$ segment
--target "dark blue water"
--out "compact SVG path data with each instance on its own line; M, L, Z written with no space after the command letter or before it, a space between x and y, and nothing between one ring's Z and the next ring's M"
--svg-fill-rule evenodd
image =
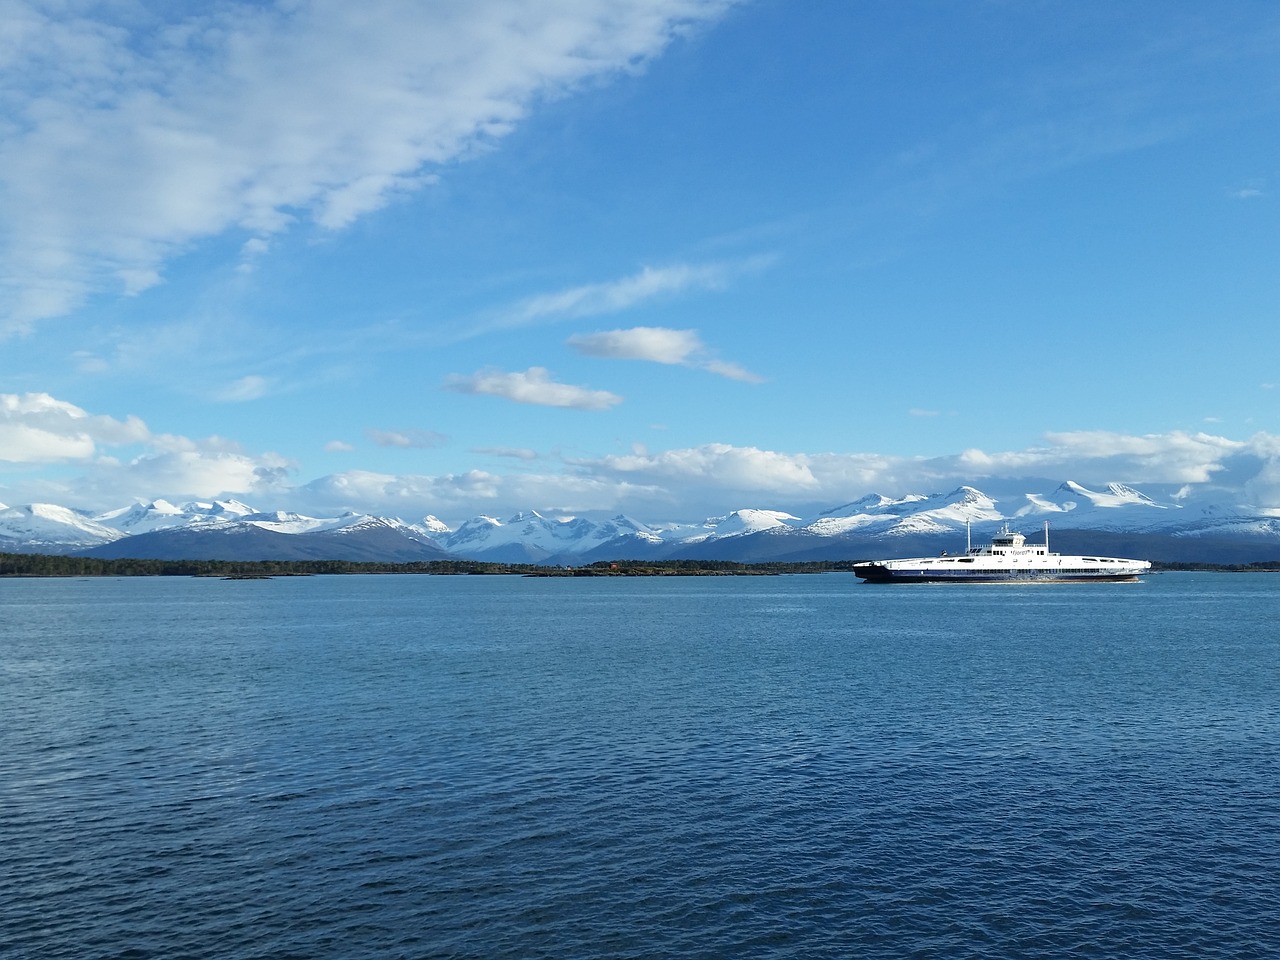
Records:
M568 580L470 577L338 577L240 581L171 579L0 580L0 954L7 958L826 957L1270 957L1280 948L1280 576L1169 573L1131 585L870 587L847 575L753 578Z

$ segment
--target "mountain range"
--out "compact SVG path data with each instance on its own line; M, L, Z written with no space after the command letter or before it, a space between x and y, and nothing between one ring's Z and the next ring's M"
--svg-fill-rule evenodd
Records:
M49 503L0 508L0 552L71 554L111 558L260 560L265 559L321 559L396 562L459 559L577 566L601 560L728 560L741 562L839 560L931 554L962 549L971 529L975 544L1006 522L1035 540L1044 521L1051 525L1051 549L1166 561L1240 563L1280 559L1280 519L1250 509L1173 497L1156 498L1120 483L1094 490L1069 480L1043 492L992 496L965 484L948 493L891 498L873 494L805 518L770 509L741 509L694 524L650 525L622 515L603 520L547 517L529 510L504 520L480 515L453 529L430 515L415 523L350 511L334 517L312 517L283 511L261 512L236 500L195 501L179 504L160 499L140 502L97 515Z

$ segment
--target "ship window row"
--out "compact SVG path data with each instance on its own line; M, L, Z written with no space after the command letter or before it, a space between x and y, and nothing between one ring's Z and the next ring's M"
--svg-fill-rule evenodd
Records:
M1098 567L1058 567L1048 563L1044 564L1037 564L1036 567L1063 573L1078 573L1097 572ZM957 563L968 564L974 563L975 559L971 557L943 557L945 558L928 559L921 562L925 565L944 564L953 564ZM1104 558L1080 557L1081 561L1088 564L1116 564L1120 561Z

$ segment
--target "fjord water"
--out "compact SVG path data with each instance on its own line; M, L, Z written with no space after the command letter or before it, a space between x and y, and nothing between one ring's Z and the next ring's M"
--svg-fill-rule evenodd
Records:
M0 945L13 958L707 957L1256 957L1280 954L1280 585L1275 575L1164 574L1126 585L868 587L848 575L728 578L311 577L255 581L178 579L0 580Z

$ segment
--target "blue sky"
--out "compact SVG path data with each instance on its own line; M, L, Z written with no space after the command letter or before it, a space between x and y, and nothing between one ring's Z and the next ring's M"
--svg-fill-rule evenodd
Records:
M1220 498L1261 511L1280 511L1280 9L1268 2L812 2L704 0L468 0L464 2L113 3L0 1L0 501L108 509L138 498L235 497L265 509L356 510L458 522L481 513L631 514L647 521L692 520L746 506L810 512L863 496L1073 480Z

